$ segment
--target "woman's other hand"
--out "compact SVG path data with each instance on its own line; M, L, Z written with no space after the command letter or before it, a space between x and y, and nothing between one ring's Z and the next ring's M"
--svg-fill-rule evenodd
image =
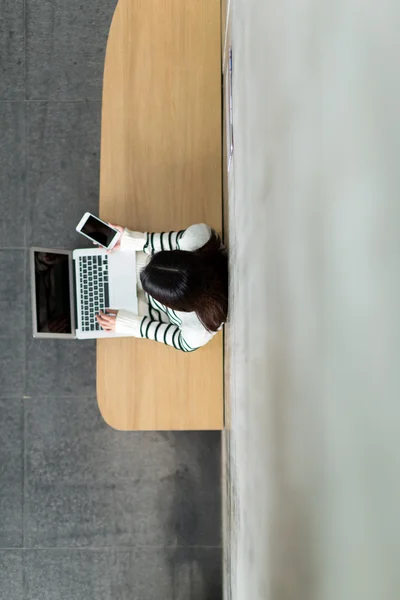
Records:
M96 318L103 330L108 331L116 331L116 319L119 312L111 309L105 313L100 311Z

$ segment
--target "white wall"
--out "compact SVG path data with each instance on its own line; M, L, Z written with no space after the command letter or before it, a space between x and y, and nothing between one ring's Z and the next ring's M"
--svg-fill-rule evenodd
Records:
M232 596L241 600L388 600L400 598L400 328L399 324L400 188L400 4L394 0L378 2L309 0L233 0L233 19L235 152L232 194L230 198L230 239L233 273L230 337L231 342L232 464L234 495L232 546Z

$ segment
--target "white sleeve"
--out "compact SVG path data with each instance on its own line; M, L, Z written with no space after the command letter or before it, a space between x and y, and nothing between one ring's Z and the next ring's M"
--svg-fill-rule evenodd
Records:
M205 224L195 224L186 229L183 234L179 242L180 250L194 251L202 247L210 240L211 234L211 230L209 226Z
M116 324L116 333L123 334L128 334L134 337L141 338L145 338L171 346L177 350L185 352L191 352L205 345L215 334L204 329L185 327L181 328L173 324L155 320L149 317L140 317L128 311L123 310L119 310L117 315Z
M197 349L207 344L214 336L216 332L210 332L203 328L194 328L185 326L181 326L181 343L183 351L192 351Z
M138 251L143 251L145 244L147 240L147 234L141 232L131 231L128 229L126 227L121 237L120 247L121 251L133 252Z
M116 322L116 333L125 334L129 334L135 337L142 337L140 331L141 324L144 318L135 314L129 311L123 310L119 310L117 315Z

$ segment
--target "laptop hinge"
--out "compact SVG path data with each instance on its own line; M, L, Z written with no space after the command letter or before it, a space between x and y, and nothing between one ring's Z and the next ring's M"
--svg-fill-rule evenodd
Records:
M75 320L75 334L78 330L78 316L77 295L76 274L76 259L72 258L73 266L73 293L74 303L73 307Z

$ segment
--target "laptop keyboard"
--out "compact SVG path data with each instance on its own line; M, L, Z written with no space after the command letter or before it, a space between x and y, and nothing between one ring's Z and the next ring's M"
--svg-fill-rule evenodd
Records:
M108 255L88 255L79 257L80 290L81 312L81 330L85 332L100 331L102 327L97 323L96 316L100 310L103 311L109 307L109 292L108 269Z

